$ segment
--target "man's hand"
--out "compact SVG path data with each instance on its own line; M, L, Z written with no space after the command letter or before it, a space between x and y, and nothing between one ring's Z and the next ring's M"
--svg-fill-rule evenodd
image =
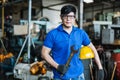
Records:
M64 74L63 75L67 72L68 69L69 68L64 65L59 65L57 69L58 72L59 70L60 74Z
M104 80L104 70L103 69L99 69L98 72L98 80Z

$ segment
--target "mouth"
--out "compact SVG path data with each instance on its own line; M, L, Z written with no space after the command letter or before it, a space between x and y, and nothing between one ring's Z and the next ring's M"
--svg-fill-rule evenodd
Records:
M66 24L71 24L71 22L66 22Z

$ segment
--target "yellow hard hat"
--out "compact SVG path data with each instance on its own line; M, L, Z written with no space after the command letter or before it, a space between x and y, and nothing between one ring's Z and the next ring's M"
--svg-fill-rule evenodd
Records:
M80 59L87 59L94 58L94 54L92 50L90 50L92 49L87 46L83 46L80 50L80 57L79 55Z

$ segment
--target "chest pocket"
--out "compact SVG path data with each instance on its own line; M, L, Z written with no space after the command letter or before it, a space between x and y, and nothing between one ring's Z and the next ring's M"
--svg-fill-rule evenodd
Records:
M75 46L77 49L81 47L82 43L82 39L79 35L78 33L78 36L73 36L69 39L72 39L70 40L70 44Z
M69 43L69 39L67 37L60 35L61 36L57 36L55 40L54 45L55 49L60 50L64 48L65 47L69 47L67 46Z

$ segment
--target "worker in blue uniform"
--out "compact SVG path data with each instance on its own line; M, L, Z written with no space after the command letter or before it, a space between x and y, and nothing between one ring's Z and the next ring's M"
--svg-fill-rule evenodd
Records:
M99 75L101 80L103 80L104 74L103 68L100 61L98 54L94 46L90 40L89 37L85 31L76 27L73 25L76 19L75 14L76 16L76 8L74 6L70 5L66 5L61 8L61 13L60 15L62 22L58 27L52 30L47 34L45 39L44 42L42 49L42 58L43 58L53 67L54 79L52 80L85 80L84 75L84 67L80 58L79 57L80 48L83 46L81 45L88 46L93 50L95 56L95 60L98 66L99 70ZM79 50L77 53L75 53L70 62L69 67L65 67L67 66L65 65L68 60L69 57L71 53L71 46L73 46L74 44L74 49ZM50 54L51 52L51 56Z

